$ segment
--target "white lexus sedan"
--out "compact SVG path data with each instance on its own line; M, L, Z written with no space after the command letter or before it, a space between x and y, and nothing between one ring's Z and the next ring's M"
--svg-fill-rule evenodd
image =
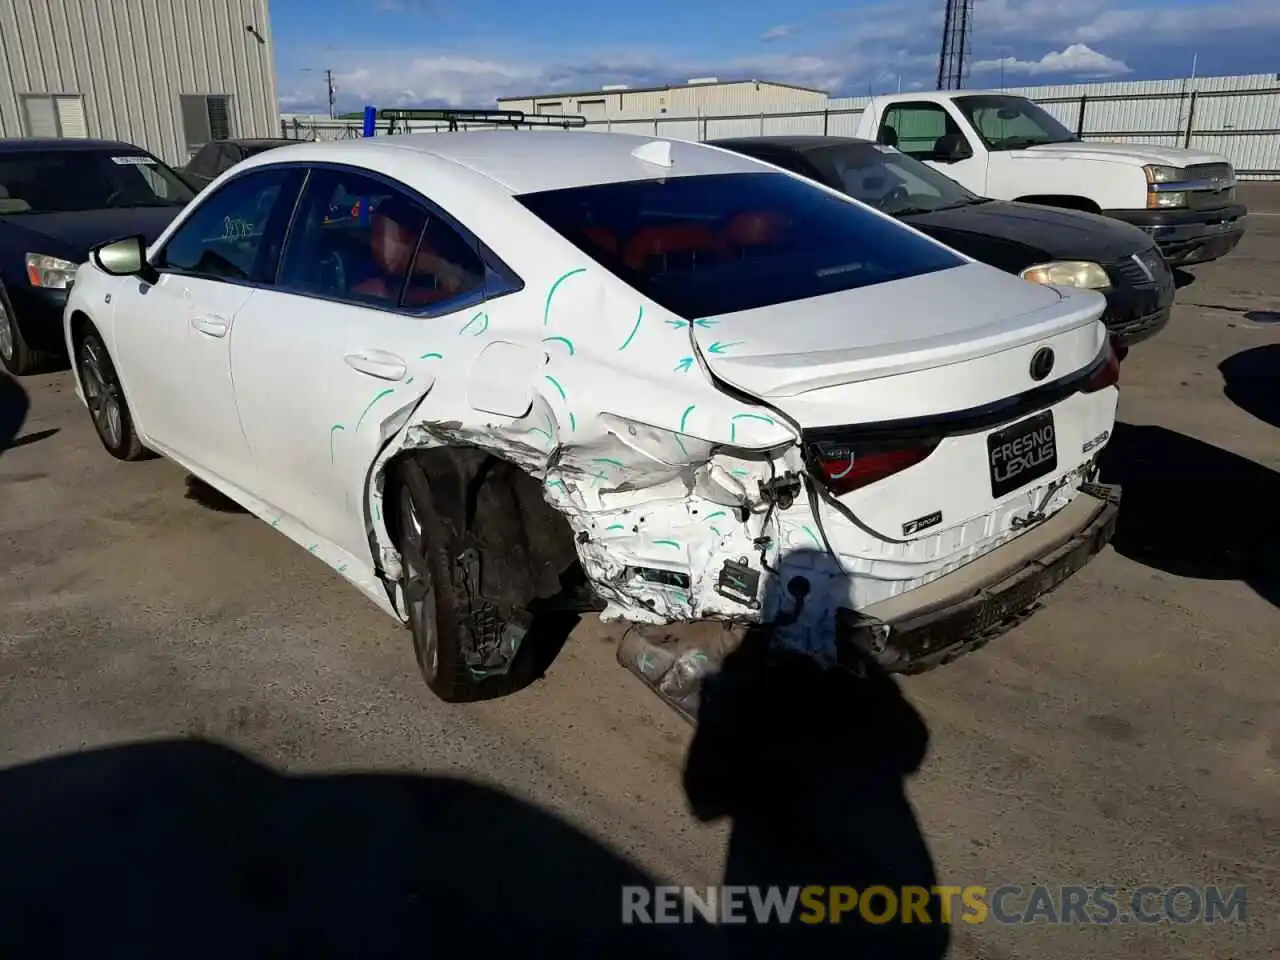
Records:
M1096 292L1032 284L976 262L845 196L764 163L701 144L616 134L492 132L402 136L282 147L241 163L212 183L152 245L135 236L98 247L76 275L64 322L79 392L108 453L123 461L161 453L235 500L331 566L410 630L428 686L446 701L489 697L509 688L518 653L545 617L570 607L647 625L699 620L773 624L776 640L828 664L871 659L892 671L916 671L948 660L1005 630L1103 547L1114 530L1120 492L1097 482L1096 458L1114 429L1118 373Z

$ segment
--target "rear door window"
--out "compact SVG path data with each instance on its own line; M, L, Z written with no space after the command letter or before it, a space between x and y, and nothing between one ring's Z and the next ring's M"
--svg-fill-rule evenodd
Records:
M675 313L691 319L772 306L962 266L966 261L948 249L847 199L777 172L724 174L607 184L522 195L518 200L553 229L645 295Z

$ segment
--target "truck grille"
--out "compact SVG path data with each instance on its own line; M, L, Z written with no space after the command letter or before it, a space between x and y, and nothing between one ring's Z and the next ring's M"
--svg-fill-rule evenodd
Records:
M1208 163L1193 165L1186 168L1188 178L1192 180L1201 180L1222 183L1222 189L1198 190L1189 192L1187 200L1189 208L1195 210L1215 209L1235 203L1235 184L1236 180L1233 168L1230 163Z
M1165 281L1169 269L1160 251L1155 246L1104 267L1111 279L1114 286L1120 287L1145 286L1157 285Z

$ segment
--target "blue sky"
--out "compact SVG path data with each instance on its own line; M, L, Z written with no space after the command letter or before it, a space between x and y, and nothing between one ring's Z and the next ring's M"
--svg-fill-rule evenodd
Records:
M364 104L490 106L498 95L593 89L607 83L646 85L683 82L695 76L781 80L848 96L915 86L933 86L944 0L787 0L650 0L620 3L554 0L523 4L510 0L270 0L281 108L289 112L326 112L323 69L335 71L340 110ZM1280 0L975 0L971 86L1034 85L1105 79L1148 79L1186 76L1197 54L1199 75L1280 72Z

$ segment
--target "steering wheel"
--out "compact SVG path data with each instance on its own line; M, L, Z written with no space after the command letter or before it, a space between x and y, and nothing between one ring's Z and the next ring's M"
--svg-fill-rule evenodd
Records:
M320 274L319 279L322 286L337 293L347 293L347 280L344 261L340 253L332 249L320 262Z

